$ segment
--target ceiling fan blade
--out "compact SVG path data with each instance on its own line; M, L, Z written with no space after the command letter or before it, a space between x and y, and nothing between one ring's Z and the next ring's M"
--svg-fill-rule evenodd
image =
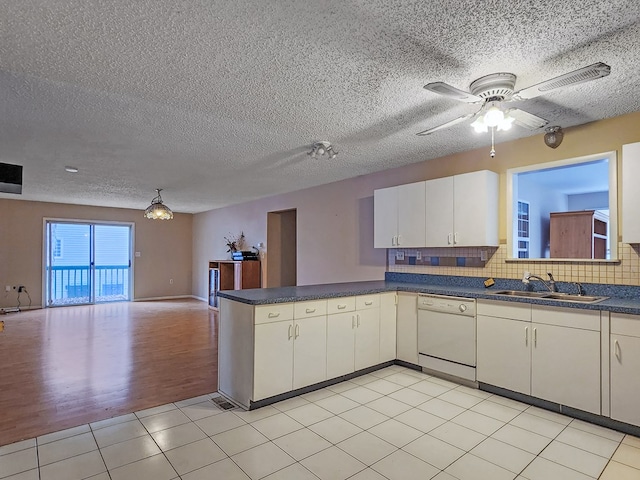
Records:
M547 92L548 91L566 86L582 83L604 77L610 74L611 67L601 62L592 65L584 67L537 84L514 93L513 97L516 99L527 99L534 98Z
M421 136L425 136L440 130L448 128L465 121L477 115L477 113L472 113L455 119L443 124L416 134L416 135Z
M528 129L535 130L546 126L549 122L545 119L516 108L508 109L508 115L514 118L514 122L518 125Z
M451 98L468 103L482 102L484 100L482 98L456 88L443 82L434 82L428 84L424 86L424 88L437 94Z

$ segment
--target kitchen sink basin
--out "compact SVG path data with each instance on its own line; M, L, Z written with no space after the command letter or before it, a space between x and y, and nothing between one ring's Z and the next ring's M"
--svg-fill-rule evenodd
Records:
M595 303L604 300L610 297L598 296L580 295L560 293L550 293L543 298L547 299L576 302L587 303Z
M553 292L536 292L512 290L504 290L502 291L495 292L496 295L526 298L538 298L546 300L552 300L568 302L574 302L590 304L599 302L607 299L610 297L600 296L578 295L565 293Z
M517 290L507 290L495 292L496 295L512 296L521 297L529 297L540 298L544 297L548 295L548 293L542 292L519 291Z

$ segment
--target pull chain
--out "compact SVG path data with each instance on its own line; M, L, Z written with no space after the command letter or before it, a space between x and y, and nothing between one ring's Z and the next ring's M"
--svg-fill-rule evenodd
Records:
M494 141L494 135L495 127L491 127L491 146L490 157L493 158L494 158L496 154L495 150Z

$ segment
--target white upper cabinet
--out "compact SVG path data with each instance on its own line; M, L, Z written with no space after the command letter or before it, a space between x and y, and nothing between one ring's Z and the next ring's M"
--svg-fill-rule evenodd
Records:
M622 146L622 241L625 243L640 243L640 190L638 187L638 178L640 178L640 142Z
M380 189L374 191L374 248L420 247L425 246L425 182L417 182L415 183Z
M426 181L426 247L473 246L498 246L498 219L499 175L490 171L484 170L449 177Z

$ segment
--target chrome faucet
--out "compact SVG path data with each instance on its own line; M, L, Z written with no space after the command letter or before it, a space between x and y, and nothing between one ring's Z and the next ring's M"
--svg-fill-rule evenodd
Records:
M523 277L522 282L528 286L530 279L534 279L539 281L551 292L556 292L558 291L556 283L553 276L549 271L547 274L549 277L549 282L540 277L535 275L531 275L529 272L525 272Z
M580 282L573 282L575 286L576 286L578 291L577 295L579 296L583 296L585 293L585 292L584 288Z

